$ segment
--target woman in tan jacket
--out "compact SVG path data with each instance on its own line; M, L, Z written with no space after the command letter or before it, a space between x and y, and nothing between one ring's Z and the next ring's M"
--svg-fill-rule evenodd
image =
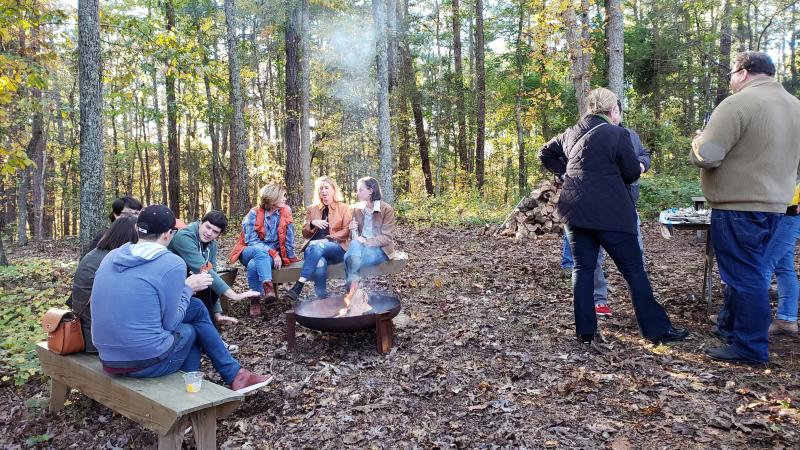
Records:
M308 279L313 276L317 298L327 298L327 265L341 263L348 247L349 239L349 231L348 226L351 220L351 212L348 206L342 202L340 190L335 181L326 175L315 180L315 197L312 205L307 209L302 234L308 240L303 244L304 254L303 266L297 283L287 292L287 296L294 300L298 299Z
M395 218L393 208L382 200L379 184L373 177L363 177L357 181L357 197L359 201L353 208L353 218L349 227L355 234L350 243L344 258L346 271L346 283L351 292L357 288L360 280L359 271L362 267L374 266L382 263L393 257L395 250L394 236L395 232Z

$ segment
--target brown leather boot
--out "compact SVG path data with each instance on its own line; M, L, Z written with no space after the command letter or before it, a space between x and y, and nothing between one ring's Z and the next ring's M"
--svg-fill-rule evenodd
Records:
M265 305L276 301L277 297L275 291L272 281L265 281L262 285L264 292L263 298Z

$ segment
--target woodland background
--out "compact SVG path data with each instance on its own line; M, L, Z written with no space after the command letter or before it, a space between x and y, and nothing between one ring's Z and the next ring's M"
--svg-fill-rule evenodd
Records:
M145 0L56 2L44 0L2 0L0 26L0 237L17 245L36 240L80 235L83 244L106 224L107 206L113 197L129 194L149 203L166 203L181 217L191 221L212 207L227 212L235 224L254 202L258 187L273 180L286 183L295 212L310 201L313 178L325 173L337 179L350 200L358 176L374 175L406 221L423 224L474 224L499 219L542 177L536 153L541 144L577 119L582 98L590 87L608 86L624 98L625 124L637 130L654 159L653 170L643 182L643 212L687 203L689 195L698 192L696 171L686 161L691 134L727 92L731 54L744 49L767 50L777 62L777 77L792 93L798 93L797 3L789 0L645 1L536 0L532 1L434 0L313 1L307 0Z

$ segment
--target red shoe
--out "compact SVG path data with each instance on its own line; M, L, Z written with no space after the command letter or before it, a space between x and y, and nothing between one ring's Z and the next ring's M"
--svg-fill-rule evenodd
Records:
M265 281L262 285L264 292L263 298L265 305L267 305L277 300L277 298L274 287L272 281Z
M612 316L612 311L608 305L606 304L598 304L600 305L595 305L595 311L597 316L605 317L609 317Z
M261 307L260 300L258 297L252 297L251 300L250 306L249 313L251 317L256 318L261 317L262 313Z
M231 389L239 393L244 394L253 391L266 385L271 381L266 376L255 374L241 367L230 386Z

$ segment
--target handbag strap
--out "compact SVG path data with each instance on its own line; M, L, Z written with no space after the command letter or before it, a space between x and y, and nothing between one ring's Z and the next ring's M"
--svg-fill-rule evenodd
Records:
M570 148L570 154L572 150L576 146L582 141L593 131L601 126L607 124L604 122L593 127L584 133ZM568 154L567 157L569 157Z

